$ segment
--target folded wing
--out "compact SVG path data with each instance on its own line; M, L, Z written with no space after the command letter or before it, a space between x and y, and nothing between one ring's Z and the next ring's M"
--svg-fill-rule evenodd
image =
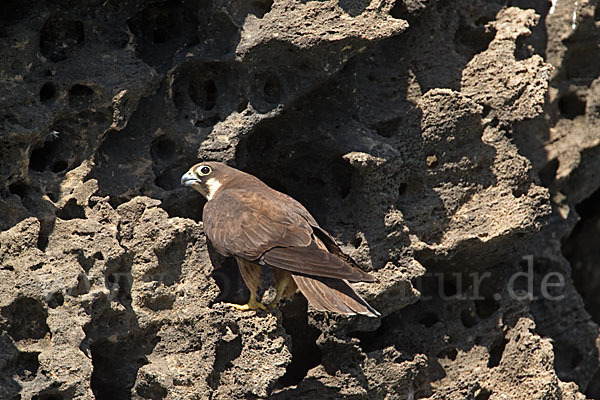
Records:
M267 251L260 257L259 262L261 264L279 268L299 273L310 275L348 280L354 282L364 281L369 282L376 281L373 276L359 269L352 267L340 258L317 246L316 242L312 241L309 246L299 247L294 247L274 248Z
M347 281L323 277L314 277L302 275L292 274L292 277L300 290L314 308L320 311L331 311L349 315L360 314L372 317L378 317L381 315L354 291Z
M356 267L355 263L341 252L330 236L322 230L301 204L292 199L266 187L266 190L246 190L242 189L226 190L206 204L203 215L205 233L217 251L226 256L236 256L265 265L302 274L355 281L375 281L374 277ZM326 239L321 240L315 233Z

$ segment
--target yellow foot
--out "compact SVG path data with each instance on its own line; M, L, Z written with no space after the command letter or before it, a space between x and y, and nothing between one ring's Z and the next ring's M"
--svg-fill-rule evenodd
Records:
M257 309L266 310L268 309L262 303L255 300L255 299L251 298L248 302L247 304L242 304L244 305L239 304L229 303L224 303L225 305L230 306L238 310L242 311L259 310Z

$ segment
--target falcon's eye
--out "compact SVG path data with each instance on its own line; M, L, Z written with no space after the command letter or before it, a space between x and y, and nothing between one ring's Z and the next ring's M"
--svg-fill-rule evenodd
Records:
M196 171L202 176L203 176L207 175L211 173L211 168L208 166L202 166Z

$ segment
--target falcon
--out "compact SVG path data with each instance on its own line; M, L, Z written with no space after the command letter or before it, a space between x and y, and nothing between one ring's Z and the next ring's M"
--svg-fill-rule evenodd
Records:
M374 282L376 278L362 270L354 260L342 252L332 236L320 226L303 205L291 197L271 188L254 176L218 162L203 162L193 166L181 177L181 184L195 189L208 200L204 207L202 219L206 236L215 250L223 256L235 258L244 282L250 291L250 298L245 305L229 304L240 310L251 310L275 308L280 300L290 297L299 289L313 307L320 311L330 311L349 315L360 314L372 317L380 317L379 313L354 291L348 282Z

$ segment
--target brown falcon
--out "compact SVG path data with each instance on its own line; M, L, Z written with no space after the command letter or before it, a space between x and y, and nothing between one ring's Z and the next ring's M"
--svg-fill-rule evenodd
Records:
M288 196L271 188L254 176L217 162L205 162L194 165L181 179L181 185L192 187L208 199L203 211L203 221L205 234L217 252L227 257L235 257L243 279L251 294L247 305L232 305L241 310L266 309L259 296L265 289L264 279L265 271L269 271L275 288L274 296L266 306L275 307L280 299L292 296L299 289L315 309L322 311L332 311L348 315L359 314L375 317L381 315L355 292L348 282L372 282L376 279L370 274L361 270L351 258L342 252L331 235L323 229L299 202Z

